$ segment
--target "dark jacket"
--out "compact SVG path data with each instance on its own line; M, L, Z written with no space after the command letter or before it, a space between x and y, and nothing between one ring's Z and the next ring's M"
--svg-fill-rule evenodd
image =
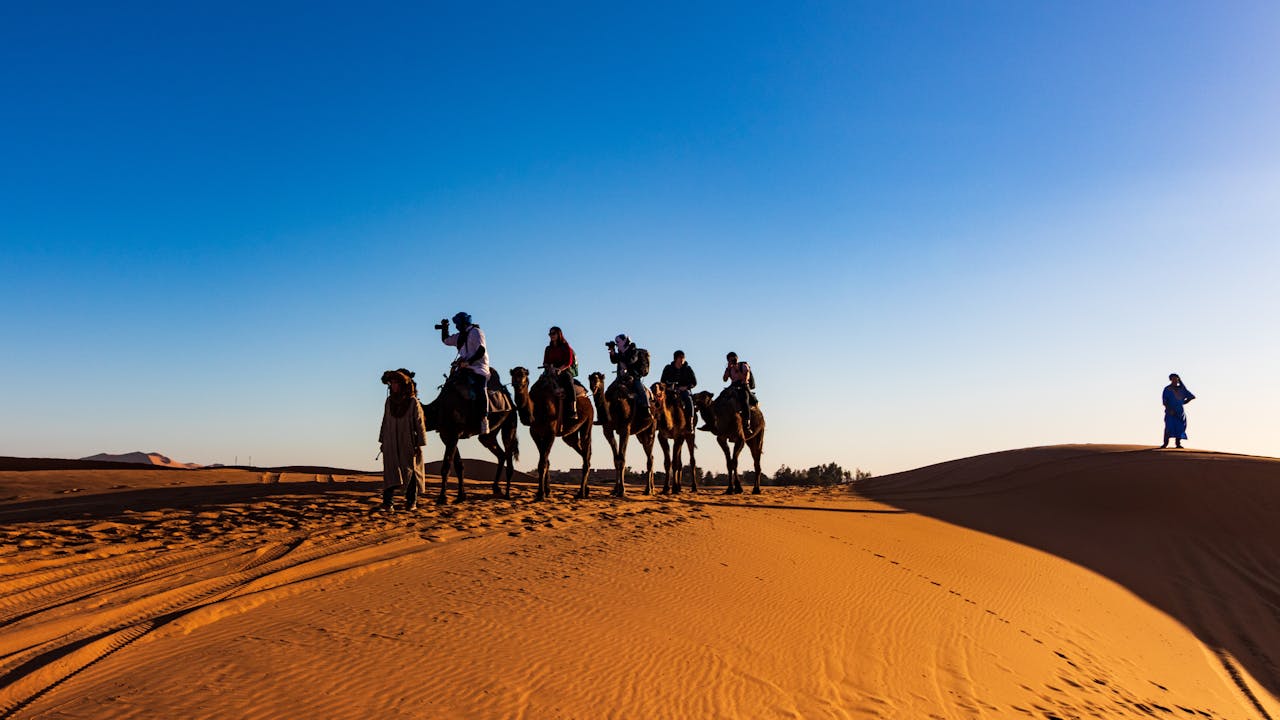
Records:
M641 374L638 371L637 365L638 361L638 347L632 342L624 353L618 353L613 350L609 350L610 362L614 364L622 364L630 375L634 378L640 378Z
M678 368L672 363L666 365L663 370L660 380L663 383L675 385L687 388L691 388L697 385L696 376L691 366L686 362L682 367Z

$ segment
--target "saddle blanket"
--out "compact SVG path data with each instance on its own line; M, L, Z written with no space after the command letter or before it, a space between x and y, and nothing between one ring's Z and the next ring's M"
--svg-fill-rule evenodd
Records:
M513 403L510 397L503 390L488 390L489 413L504 412L510 411L513 407Z

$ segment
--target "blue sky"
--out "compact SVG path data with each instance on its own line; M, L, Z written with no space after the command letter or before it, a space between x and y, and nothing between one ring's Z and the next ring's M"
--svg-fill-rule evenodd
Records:
M0 331L0 454L61 457L151 449L194 462L311 463L373 468L385 368L406 366L434 379L451 359L430 325L464 308L486 329L497 368L537 364L548 325L561 324L587 370L605 368L604 340L623 330L664 359L679 346L712 389L730 348L756 366L769 423L765 470L833 461L882 473L969 454L1041 443L1159 441L1163 377L1176 369L1201 399L1190 407L1192 446L1275 455L1276 368L1280 202L1280 12L1273 3L1069 4L1003 3L658 4L605 8L584 4L229 4L8 5L0 14ZM708 436L701 461L722 467Z

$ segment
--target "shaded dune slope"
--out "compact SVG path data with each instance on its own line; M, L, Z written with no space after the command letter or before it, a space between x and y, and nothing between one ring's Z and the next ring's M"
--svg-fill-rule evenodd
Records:
M1043 550L1092 570L1120 584L1191 630L1215 655L1261 717L1274 718L1274 698L1280 695L1280 460L1199 451L1159 451L1141 447L1080 445L1031 448L962 459L860 482L856 490L865 497Z

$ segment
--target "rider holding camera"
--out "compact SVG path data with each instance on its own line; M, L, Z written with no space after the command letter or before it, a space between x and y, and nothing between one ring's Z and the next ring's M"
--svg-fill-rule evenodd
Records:
M441 331L441 339L444 344L457 348L457 356L451 366L451 376L456 375L467 382L472 399L477 402L481 418L479 434L484 435L489 433L488 412L488 400L486 388L490 370L485 335L478 325L473 324L470 314L459 311L452 319L459 331L450 335L449 328L449 320L443 320L433 327Z
M613 341L607 341L605 344L609 351L610 362L616 364L618 373L618 381L631 388L636 398L636 414L643 423L652 419L649 397L642 380L643 374L640 369L638 348L626 334L618 334Z
M748 435L752 432L751 413L751 407L757 403L752 392L755 386L755 380L748 363L739 360L736 352L729 352L726 357L727 364L723 376L723 380L730 382L730 388L738 397L740 415L742 419L743 432Z

